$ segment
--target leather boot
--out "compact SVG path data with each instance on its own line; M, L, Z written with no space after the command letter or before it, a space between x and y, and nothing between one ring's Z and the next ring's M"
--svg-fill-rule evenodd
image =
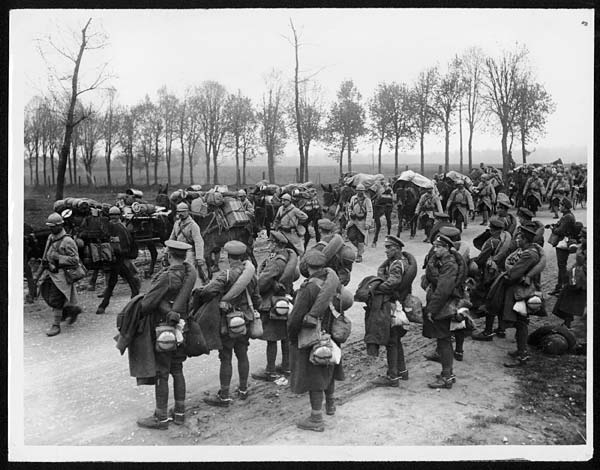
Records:
M451 377L444 377L440 375L435 382L431 383L428 384L428 387L435 389L442 389L440 388L451 389L452 385L455 380L455 377L449 376Z
M137 425L144 428L153 429L164 430L168 429L169 421L168 417L159 419L155 412L152 416L145 418L141 418L137 420Z
M364 243L358 243L356 260L355 261L360 263L363 259L362 256L364 252Z
M170 409L169 412L169 416L172 420L174 424L179 425L183 425L185 421L185 408L183 404L175 402L175 407Z
M329 398L326 395L326 407L325 405L326 410L326 414L331 416L335 415L336 409L336 407L335 402L333 397Z
M274 382L279 376L274 372L268 371L265 369L259 371L255 373L251 373L251 377L257 380L265 381L270 382Z
M61 330L59 325L54 324L54 325L51 326L49 330L47 330L46 335L50 337L60 334Z
M297 422L297 427L304 430L310 430L318 432L324 432L324 425L322 415L315 415L311 414L309 417Z

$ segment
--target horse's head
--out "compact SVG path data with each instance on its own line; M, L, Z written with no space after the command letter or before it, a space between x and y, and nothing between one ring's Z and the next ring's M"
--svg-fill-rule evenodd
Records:
M350 199L356 192L351 186L345 185L340 188L340 192L339 201L342 205L343 204L347 203Z
M330 183L326 186L321 184L323 191L323 198L325 206L330 206L335 205L339 202L340 192L338 187L333 187Z

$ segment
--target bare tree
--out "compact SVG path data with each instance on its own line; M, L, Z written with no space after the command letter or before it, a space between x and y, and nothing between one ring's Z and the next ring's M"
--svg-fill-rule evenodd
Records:
M158 111L162 118L162 124L164 140L165 159L167 168L167 180L170 185L171 179L171 170L172 148L173 141L175 140L176 131L177 111L179 104L178 100L176 96L168 92L168 91L165 85L158 90Z
M298 54L299 46L297 33L291 18L290 21L290 25L293 35L293 45L295 53L295 63L294 86L294 122L296 127L298 146L300 158L300 174L302 179L305 174L305 167L306 165L304 151L304 141L302 125L302 115L300 103L299 78L299 59Z
M411 102L413 105L413 113L416 130L419 136L420 146L421 173L424 173L424 141L425 135L431 132L435 122L435 118L432 112L432 108L434 95L434 89L436 85L438 77L438 73L436 68L430 68L420 73L412 91L413 95Z
M484 72L484 55L480 48L476 47L471 47L464 52L459 58L463 93L463 100L469 132L467 148L468 148L468 165L469 171L472 170L472 149L473 137L475 129L485 116L484 111L481 107L481 89Z
M113 148L115 143L115 139L117 131L118 121L116 118L117 109L116 100L116 90L112 88L107 91L107 106L103 118L102 126L104 143L104 153L106 168L107 180L107 184L110 188L112 185L111 172L111 161Z
M327 127L329 134L328 141L337 141L344 146L347 152L348 171L352 171L352 158L351 153L356 147L358 138L366 133L365 124L365 110L361 103L361 95L355 86L352 80L345 80L341 85L337 93L337 101L332 104L329 115ZM343 135L343 139L339 138Z
M239 187L242 183L242 179L240 165L240 159L242 148L242 141L246 133L248 128L254 125L255 115L251 100L249 98L242 96L241 91L238 90L237 95L231 94L228 99L225 106L225 111L227 126L227 132L224 143L226 147L230 149L234 152L236 168L236 185Z
M271 183L275 183L275 173L274 169L278 158L283 152L287 135L284 118L283 99L283 87L280 73L273 70L266 79L266 92L263 94L261 106L257 116L260 123L260 132L261 140L266 150L269 179Z
M82 153L82 160L86 174L86 178L88 186L95 186L95 179L93 175L93 168L96 161L97 155L96 151L100 140L102 136L101 120L99 119L97 111L92 104L88 104L82 111L88 117L81 124L80 128Z
M371 135L378 140L378 174L382 171L382 150L387 134L388 136L391 118L390 113L390 103L391 99L389 85L385 83L379 83L376 89L368 104L371 123L370 130Z
M100 33L90 33L89 30L92 19L90 18L85 24L76 40L78 45L76 48L68 45L61 46L56 44L54 38L48 38L45 43L39 42L39 51L48 63L49 56L44 46L48 45L51 49L72 64L73 70L70 74L65 75L55 72L55 64L48 65L49 72L62 89L61 97L68 96L64 112L64 122L65 128L64 137L59 157L57 174L56 199L62 199L64 191L64 179L71 141L74 128L87 116L83 115L75 117L74 112L78 98L85 92L96 89L102 85L109 77L106 72L106 64L101 65L94 78L85 85L80 84L80 70L83 57L85 52L103 48L106 44L106 36ZM70 91L63 85L64 81L70 83Z
M117 135L119 145L123 151L119 158L125 163L125 185L133 185L133 174L134 148L136 136L137 119L138 119L137 113L135 108L123 108L119 115L119 123Z
M511 165L511 160L508 143L508 138L513 129L518 109L518 84L524 73L527 65L528 52L525 47L517 45L513 51L504 51L500 57L496 58L489 57L485 59L486 78L483 82L485 90L483 97L488 109L498 120L501 130L501 145L503 160L503 172L506 177Z
M556 106L551 97L542 84L535 82L531 76L527 74L519 83L517 89L517 95L518 99L516 121L520 136L523 164L527 164L527 155L532 152L527 150L526 146L530 143L535 142L539 136L544 135L548 115L555 111Z
M399 173L399 150L402 143L404 147L412 148L416 136L412 119L412 94L405 83L398 84L394 82L389 87L388 113L390 117L387 138L392 144L394 151L394 171L396 175Z
M449 65L446 73L440 77L434 89L433 100L431 111L443 128L445 140L445 172L449 172L449 146L450 134L453 122L454 115L462 95L462 92L458 60L454 59Z

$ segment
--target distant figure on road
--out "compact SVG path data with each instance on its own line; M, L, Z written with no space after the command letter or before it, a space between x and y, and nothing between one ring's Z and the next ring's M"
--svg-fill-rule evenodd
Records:
M356 187L356 194L351 197L347 209L348 218L347 233L350 242L357 247L357 251L356 262L361 263L365 247L365 243L369 230L371 230L373 222L373 207L370 199L366 195L366 187L360 182Z
M46 244L40 268L34 277L34 282L40 282L40 292L45 301L53 310L53 322L51 328L46 332L47 336L57 336L61 331L60 326L62 319L67 319L69 324L74 323L82 310L78 305L75 284L68 279L65 273L65 268L76 266L80 263L77 246L74 240L65 232L63 219L58 213L53 213L48 216L46 224L51 231Z

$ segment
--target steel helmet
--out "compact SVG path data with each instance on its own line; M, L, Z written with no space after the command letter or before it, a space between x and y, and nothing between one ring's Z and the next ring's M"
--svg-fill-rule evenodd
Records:
M48 217L46 223L47 226L52 226L63 225L64 221L60 214L56 213L51 213Z
M189 211L189 207L185 202L181 202L177 205L176 210L178 212Z
M238 191L238 195L241 196L246 196L247 193L246 192L244 189L239 189Z
M109 210L109 215L121 215L121 211L119 207L115 206L111 206Z
M366 190L365 186L361 183L360 183L356 186L356 190L359 191L364 191Z
M292 197L287 193L286 193L281 196L282 201L283 200L287 200L291 201L292 199Z

